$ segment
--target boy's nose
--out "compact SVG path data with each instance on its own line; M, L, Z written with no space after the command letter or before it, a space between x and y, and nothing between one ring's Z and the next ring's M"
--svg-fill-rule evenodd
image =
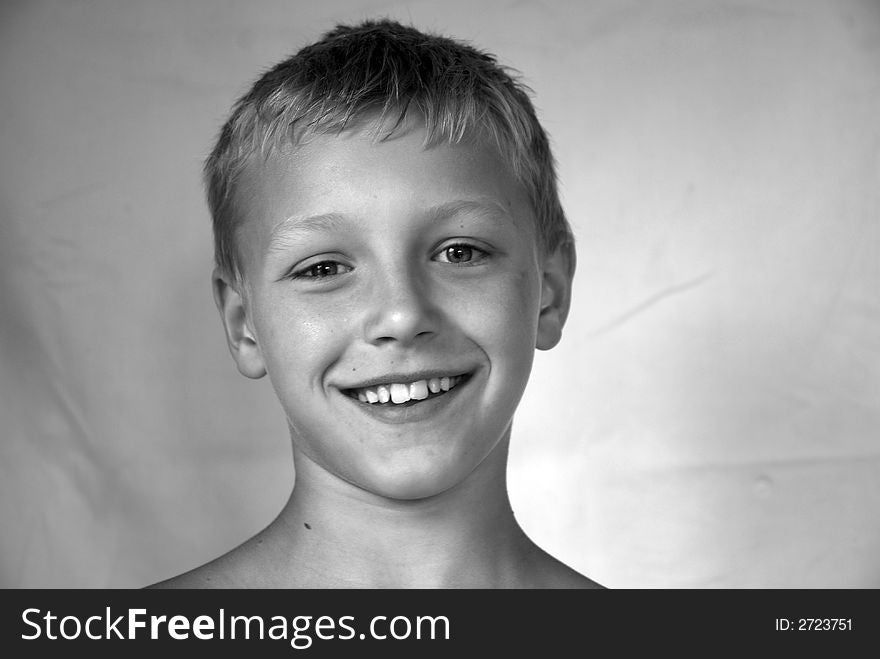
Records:
M365 330L365 337L368 342L376 344L391 342L409 343L420 336L434 334L438 325L438 313L432 302L426 286L415 277L404 272L390 274L380 282L376 282L370 298Z

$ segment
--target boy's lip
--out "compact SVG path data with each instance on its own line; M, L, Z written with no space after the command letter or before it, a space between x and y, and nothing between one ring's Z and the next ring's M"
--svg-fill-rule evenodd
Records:
M450 369L436 369L385 374L367 379L354 384L339 384L335 387L348 394L359 389L374 387L381 385L390 385L396 383L404 384L436 378L468 377L473 374L475 368L452 368Z
M460 393L467 388L473 379L474 371L461 373L462 379L458 385L439 395L432 395L425 399L419 400L411 400L403 404L385 403L364 403L350 393L356 389L339 389L342 396L367 415L384 423L397 424L413 423L429 419L460 398ZM387 380L373 380L379 384L385 384ZM405 377L412 377L409 373Z

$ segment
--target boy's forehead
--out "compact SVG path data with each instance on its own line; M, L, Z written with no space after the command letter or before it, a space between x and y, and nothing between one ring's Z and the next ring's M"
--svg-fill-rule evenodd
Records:
M534 220L526 192L491 143L479 137L472 137L459 143L426 143L424 129L412 128L379 140L371 130L347 130L338 134L317 133L306 136L296 144L288 143L274 149L265 157L252 160L240 182L239 198L246 224L258 226L263 239L282 223L296 217L356 213L397 205L422 210L478 201L488 206L497 206L509 215L526 216L529 228L533 228Z

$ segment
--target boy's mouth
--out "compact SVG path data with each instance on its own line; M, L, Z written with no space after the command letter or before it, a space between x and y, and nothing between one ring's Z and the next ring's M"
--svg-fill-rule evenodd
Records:
M413 404L429 398L440 396L466 381L470 377L470 373L464 374L421 379L409 382L392 382L357 388L344 390L344 394L370 405L400 405Z

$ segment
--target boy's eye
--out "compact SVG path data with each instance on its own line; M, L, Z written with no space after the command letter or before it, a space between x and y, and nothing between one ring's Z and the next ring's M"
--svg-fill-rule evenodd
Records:
M294 271L291 276L297 279L320 279L342 274L351 270L351 267L345 265L335 261L322 261L310 265L304 268Z
M464 264L473 264L480 261L487 256L487 252L479 248L468 244L459 243L446 246L440 251L435 258L442 262L459 265Z
M462 245L456 245L445 248L445 256L448 261L452 263L456 263L467 262L471 260L473 256L473 251L470 247Z

